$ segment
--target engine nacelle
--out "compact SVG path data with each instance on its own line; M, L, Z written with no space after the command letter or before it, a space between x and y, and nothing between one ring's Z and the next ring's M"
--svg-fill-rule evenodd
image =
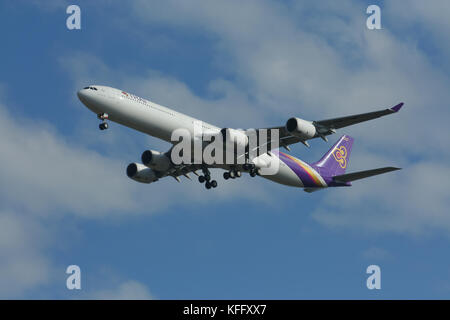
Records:
M224 128L220 130L223 140L225 146L234 145L236 146L236 150L247 147L249 140L248 136L243 132L235 129L225 128Z
M132 179L138 182L145 183L150 183L155 181L158 180L158 179L154 171L146 166L142 164L138 163L132 163L130 164L129 164L126 170L127 176Z
M285 127L288 132L294 136L295 136L304 140L312 138L317 134L316 128L312 122L308 121L298 118L290 118L286 123Z
M141 159L144 165L157 171L166 171L170 168L171 164L170 160L166 155L154 150L147 150L142 153Z

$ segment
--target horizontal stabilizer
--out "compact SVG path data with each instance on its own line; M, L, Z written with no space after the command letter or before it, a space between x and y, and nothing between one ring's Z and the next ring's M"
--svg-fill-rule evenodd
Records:
M353 181L385 173L393 171L399 170L402 168L390 167L384 167L382 168L375 169L369 170L356 172L340 175L335 176L334 175L333 180L337 182L342 182L344 183Z

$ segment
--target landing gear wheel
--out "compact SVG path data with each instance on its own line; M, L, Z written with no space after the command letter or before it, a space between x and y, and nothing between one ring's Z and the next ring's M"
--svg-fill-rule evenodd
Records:
M206 180L204 176L200 176L199 175L198 180L200 183L204 183Z
M241 171L237 170L235 172L235 176L237 177L241 177L242 174Z
M100 130L104 130L108 129L108 123L104 122L100 124L99 127Z
M235 172L234 171L230 171L229 173L229 177L233 179L235 178Z
M253 177L257 176L256 175L256 173L254 169L253 168L250 172L250 176Z
M210 182L208 180L205 184L206 189L210 189L212 186Z
M217 181L216 180L212 180L210 183L211 187L216 188L217 186Z
M231 177L230 176L229 172L224 172L223 175L224 179L227 180Z

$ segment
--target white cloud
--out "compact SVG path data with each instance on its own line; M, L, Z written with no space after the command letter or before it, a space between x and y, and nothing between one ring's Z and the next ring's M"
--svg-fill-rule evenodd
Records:
M436 0L430 5L423 1L417 0L410 0L401 2L395 1L386 2L386 7L389 13L389 17L398 29L404 32L412 32L422 40L417 42L427 41L427 45L435 46L437 50L433 50L435 54L441 55L439 56L440 67L444 67L448 69L450 65L447 58L450 53L450 20L447 18L450 11L450 2L443 0Z
M404 36L391 31L395 24L384 24L382 32L365 30L365 8L355 1L291 2L285 5L267 1L229 1L220 2L134 1L135 15L143 22L209 34L215 47L214 63L233 76L233 83L213 76L208 89L209 98L199 97L184 82L149 69L144 76L134 76L108 65L90 54L72 54L61 61L74 80L73 91L85 85L86 81L120 87L178 110L221 125L239 126L278 125L292 115L316 119L368 110L405 100L406 105L400 114L345 130L357 137L352 157L352 168L367 169L374 165L401 163L406 168L402 171L358 182L353 187L325 191L312 218L331 228L414 234L439 231L450 232L448 181L446 177L450 174L448 145L450 141L447 122L449 111L445 103L450 100L448 75L418 45L414 35ZM121 214L159 212L172 205L208 205L213 202L240 198L276 203L280 195L271 191L283 187L242 179L238 189L232 182L221 183L219 188L207 194L196 181L177 184L168 178L150 186L137 184L127 178L124 172L127 163L136 160L147 146L116 129L101 137L94 126L83 124L89 113L80 122L80 128L70 139L62 137L51 125L29 119L18 120L9 114L6 107L0 107L0 143L2 150L0 161L1 214L0 259L0 286L11 291L0 291L0 295L17 295L48 282L52 263L42 251L51 244L42 243L40 220L52 215L68 213L88 217L101 217ZM400 21L414 22L417 18L444 55L448 55L448 21L445 9L448 2L439 2L440 10L415 0L407 11L400 3L388 2L382 15L398 15ZM152 298L147 288L136 281L126 281L115 288L96 292L98 298L137 297ZM104 143L114 151L104 155L94 149ZM24 212L18 218L11 212Z
M331 228L351 228L364 233L368 231L381 232L393 232L413 234L426 234L438 231L448 233L450 229L450 218L448 214L448 208L450 204L450 198L448 194L450 183L445 179L450 173L450 168L438 162L421 162L407 167L402 171L362 181L355 182L351 190L334 190L327 195L323 206L319 207L313 215L316 220Z
M219 181L220 187L205 195L207 191L196 181L183 180L180 184L170 178L163 179L156 184L150 185L139 184L129 179L125 173L127 162L118 151L115 156L103 155L89 147L83 137L75 134L70 139L64 138L56 129L46 122L24 118L18 119L11 115L6 107L0 104L0 144L2 148L2 154L0 158L0 199L0 297L9 298L21 297L60 280L56 275L62 272L48 253L58 242L55 234L51 232L49 225L58 221L66 215L82 216L87 218L118 217L128 217L132 214L148 214L165 211L168 207L181 205L185 208L238 199L247 199L254 201L270 202L270 195L264 187L248 179L242 178L239 188ZM147 289L136 282L125 282L113 291L98 291L98 297L111 298L152 298ZM138 161L141 153L147 146L143 144L130 161ZM242 192L242 188L248 188L247 192ZM93 131L99 132L94 126Z
M39 223L22 215L8 211L0 211L0 298L15 298L27 293L31 290L44 285L48 284L51 279L52 267L51 262L45 254L44 250L49 240L47 234Z
M147 287L141 283L137 281L132 280L128 280L119 284L117 287L109 289L100 290L96 291L89 295L88 294L88 299L101 300L150 300L155 298L149 291Z
M284 5L269 1L235 1L180 4L174 1L159 3L135 0L135 13L144 23L162 25L172 28L181 28L212 35L219 57L225 57L227 72L234 76L238 87L245 90L266 117L279 121L293 115L317 119L373 110L378 107L388 107L402 100L407 104L398 115L342 130L356 137L352 168L369 169L374 161L382 165L401 164L405 169L401 172L357 182L352 189L328 190L324 195L326 205L319 205L314 215L316 220L329 226L393 232L419 233L438 229L448 233L450 226L445 214L448 203L448 182L442 178L450 169L448 165L450 136L446 122L450 114L444 103L450 100L448 77L411 36L397 33L395 23L388 23L408 4L388 4L383 10L383 31L368 31L365 25L366 15L364 5L355 1L321 1L317 3L292 2ZM448 29L444 10L427 9L420 13L421 22L433 37ZM403 19L414 21L414 14L404 10ZM416 0L413 12L422 11ZM448 5L440 2L438 7L443 8Z
M194 94L186 84L174 78L152 69L147 69L142 76L127 74L122 70L110 67L97 57L86 53L76 52L60 58L60 64L69 74L74 81L73 92L88 84L102 84L120 88L149 99L153 101L198 118L204 121L211 122L219 126L247 127L251 122L255 126L264 124L264 117L259 111L257 106L251 104L247 95L230 81L218 78L210 82L207 91L211 98L202 98Z
M57 210L82 214L104 214L116 210L122 210L133 206L134 200L132 190L118 172L123 174L124 170L119 161L106 158L94 151L85 149L75 144L70 144L59 136L48 124L43 123L39 124L28 119L16 120L9 114L5 108L0 107L0 142L4 153L0 159L0 187L3 191L0 196L2 205L38 213L44 215Z
M386 126L385 119L352 129L368 143L382 145L386 148L399 149L393 136L403 141L400 148L409 153L421 154L420 145L427 143L428 137L432 134L435 143L430 147L439 152L450 142L444 119L449 118L448 108L441 108L440 104L450 98L447 88L448 76L429 62L425 53L418 49L414 42L395 37L386 24L384 31L368 31L365 25L365 7L353 1L336 2L326 0L316 4L296 2L292 7L269 1L248 1L243 5L241 1L207 2L199 1L187 4L180 4L176 1L152 2L136 0L135 5L136 14L142 21L152 24L162 24L171 28L180 28L212 34L217 48L216 61L232 61L225 67L236 79L238 86L257 102L259 111L275 125L280 124L293 115L314 119L326 118L387 107L404 100L407 106L393 126ZM380 126L384 126L383 132L379 132ZM431 127L423 123L434 123Z
M391 256L390 252L382 248L376 247L371 247L362 252L362 257L367 260L371 261L374 263L379 261L383 261L387 259L391 258Z
M3 155L0 159L0 187L3 191L0 195L0 199L5 206L43 215L65 212L89 217L112 216L117 214L128 215L132 212L137 213L146 213L157 212L177 203L184 203L184 197L188 197L190 204L224 200L230 197L244 197L259 201L266 198L264 189L254 185L250 192L244 194L224 183L205 197L204 190L198 182L186 180L181 184L170 178L163 179L156 184L146 185L139 184L129 179L125 174L126 160L104 156L94 150L86 148L74 140L68 141L60 136L50 125L25 119L18 120L11 116L6 109L0 106L0 143L2 147ZM140 154L147 147L143 144L130 161L139 161ZM246 184L244 179L239 182ZM193 183L197 188L192 188ZM99 132L95 127L94 131Z

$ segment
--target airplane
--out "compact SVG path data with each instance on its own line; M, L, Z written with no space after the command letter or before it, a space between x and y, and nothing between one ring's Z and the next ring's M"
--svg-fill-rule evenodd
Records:
M353 181L401 169L396 167L386 167L345 174L354 139L344 134L319 161L309 164L286 153L280 151L279 146L290 152L289 145L300 142L309 148L308 140L318 138L328 141L327 136L336 133L337 129L399 112L404 103L399 103L393 107L377 111L317 121L309 121L295 117L289 118L284 126L255 129L254 131L264 136L267 134L266 142L257 141L256 147L252 149L258 152L254 158L249 157L249 131L239 129L221 128L194 118L119 89L98 85L90 85L78 91L77 95L81 102L100 118L99 130L107 130L109 120L171 143L172 147L165 153L153 150L147 150L142 153L141 163L134 162L129 164L126 169L127 176L135 181L150 184L170 175L180 183L180 175L190 179L189 172L198 176L198 181L205 184L206 189L217 188L217 181L212 179L210 169L217 168L226 170L223 174L224 180L240 178L243 172L248 172L252 177L259 176L284 185L302 188L307 192L312 192L330 187L338 187L351 186ZM172 158L175 143L172 139L172 133L179 128L185 129L194 141L209 136L227 143L235 145L233 162L209 163L197 161L177 163ZM278 169L274 172L265 175L264 169L273 165ZM195 127L201 122L202 136L196 136ZM210 142L202 140L201 145L202 151ZM238 145L245 148L238 154ZM275 140L271 134L277 132ZM196 172L202 170L201 176ZM237 162L238 157L243 161Z

